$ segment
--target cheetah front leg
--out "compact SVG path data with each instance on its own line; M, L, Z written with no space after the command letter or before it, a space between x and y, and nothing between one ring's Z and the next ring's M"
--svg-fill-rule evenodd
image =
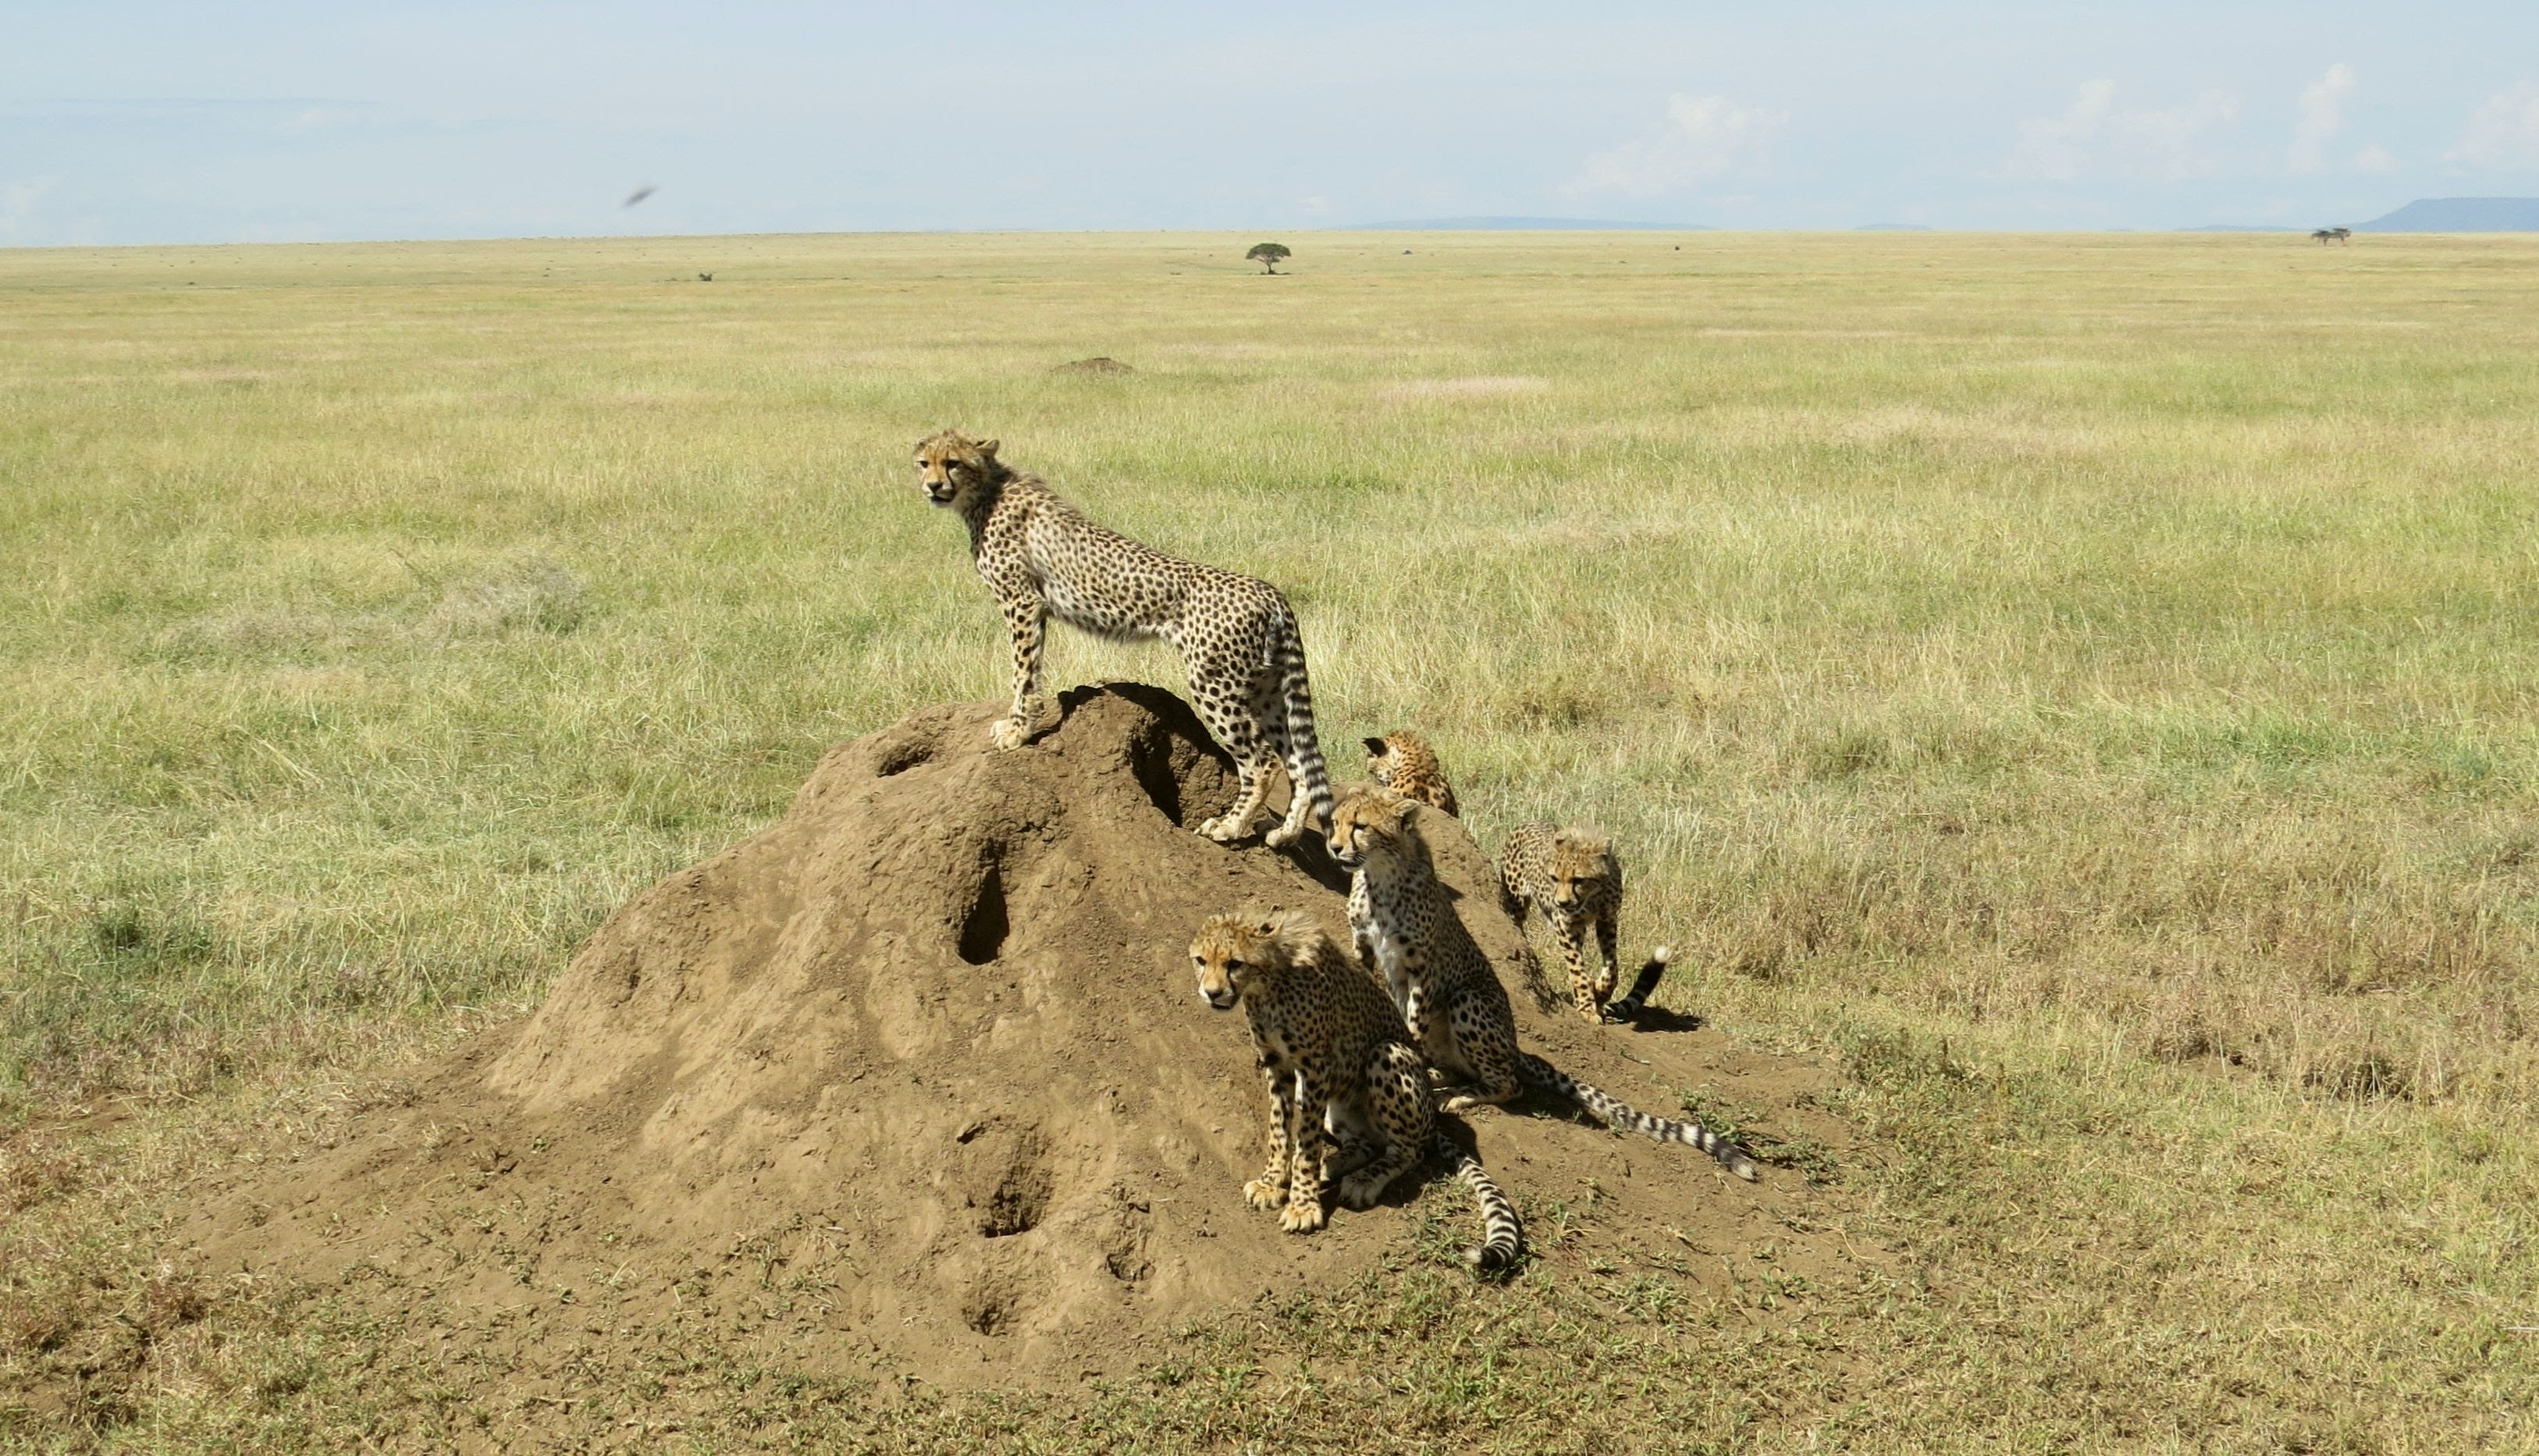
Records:
M1601 1021L1600 1005L1605 996L1598 993L1596 979L1590 975L1584 962L1584 929L1581 915L1553 912L1546 915L1567 970L1575 1009L1589 1021Z
M1000 602L1011 635L1014 663L1013 696L1008 715L992 726L991 743L999 750L1014 750L1058 723L1060 713L1041 695L1040 665L1046 632L1047 609L1044 599L1035 592L1009 595Z
M1295 1071L1289 1104L1290 1183L1280 1226L1291 1233L1312 1233L1325 1225L1323 1163L1324 1159L1322 1118L1331 1091L1302 1070Z
M1599 1008L1612 999L1616 989L1618 966L1617 953L1618 919L1617 911L1610 909L1598 918L1596 930L1603 960L1595 981L1595 1000Z
M1268 1130L1268 1164L1261 1177L1243 1185L1247 1203L1256 1210L1274 1210L1286 1205L1292 1180L1289 1130L1294 1120L1291 1078L1266 1064L1262 1069L1271 1104Z

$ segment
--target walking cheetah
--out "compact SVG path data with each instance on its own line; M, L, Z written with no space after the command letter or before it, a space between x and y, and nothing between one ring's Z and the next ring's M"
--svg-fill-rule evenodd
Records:
M1607 834L1588 828L1528 822L1510 832L1500 855L1501 899L1506 912L1522 926L1530 906L1539 909L1551 930L1568 971L1575 1009L1589 1021L1605 1020L1604 1004L1613 999L1618 972L1617 922L1623 892L1623 870ZM1634 1012L1663 972L1666 958L1660 956L1641 968L1646 989L1635 987ZM1601 961L1591 978L1585 962L1585 942L1591 928L1601 951Z
M1041 694L1040 665L1046 621L1051 617L1110 640L1162 638L1184 656L1198 712L1238 765L1238 793L1232 810L1198 826L1200 832L1223 844L1248 835L1270 790L1268 769L1282 762L1291 781L1291 803L1284 821L1266 836L1272 848L1294 841L1311 821L1329 825L1332 803L1327 767L1318 742L1301 637L1292 609L1275 587L1250 576L1173 558L1095 524L1053 492L1041 478L998 461L996 440L973 440L947 430L919 442L914 456L922 487L934 506L955 508L968 527L977 571L995 593L1012 637L1015 685L1009 713L991 728L995 746L1011 750L1057 725L1060 710Z
M1418 828L1424 807L1378 791L1357 790L1338 805L1333 831L1342 862L1354 868L1348 913L1362 954L1372 955L1415 1043L1431 1066L1470 1085L1445 1100L1444 1109L1456 1112L1479 1103L1504 1103L1519 1092L1520 1078L1568 1098L1611 1127L1635 1131L1663 1142L1679 1142L1710 1154L1740 1178L1755 1179L1755 1165L1746 1152L1695 1123L1659 1118L1639 1111L1519 1048L1510 1003L1486 958L1458 917Z
M1483 1214L1485 1241L1465 1251L1465 1262L1484 1270L1512 1262L1522 1237L1513 1207L1478 1164L1435 1128L1435 1104L1427 1074L1388 997L1308 917L1296 911L1222 913L1202 923L1191 946L1200 995L1215 1011L1244 1007L1270 1100L1268 1167L1243 1190L1254 1209L1280 1209L1282 1227L1301 1234L1323 1227L1325 1180L1338 1175L1339 1201L1352 1209L1370 1208L1392 1182L1431 1150L1475 1192Z
M1420 733L1405 730L1381 738L1371 737L1363 740L1368 753L1368 771L1375 782L1405 797L1428 804L1451 816L1460 816L1457 801L1435 751Z

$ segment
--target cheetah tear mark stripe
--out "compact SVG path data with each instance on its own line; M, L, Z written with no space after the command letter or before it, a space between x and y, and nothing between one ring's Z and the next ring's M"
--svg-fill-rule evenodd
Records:
M1693 1122L1659 1118L1639 1111L1588 1084L1572 1079L1536 1055L1520 1052L1520 1064L1528 1080L1572 1099L1610 1127L1638 1132L1659 1141L1681 1143L1713 1156L1736 1176L1752 1182L1757 1177L1755 1163L1742 1149Z
M1646 1004L1668 968L1672 950L1665 945L1654 950L1649 959L1640 969L1626 996L1611 1003L1604 1010L1610 1020L1624 1022L1633 1020L1646 1008Z
M1306 795L1311 806L1310 817L1328 831L1334 821L1334 802L1327 765L1318 738L1300 629L1290 607L1281 596L1276 602L1277 631L1270 649L1274 664L1280 672L1288 725L1289 767L1294 780L1294 791Z
M1483 1219L1484 1242L1464 1248L1463 1261L1477 1272L1506 1268L1514 1262L1522 1246L1521 1224L1511 1201L1486 1173L1481 1164L1443 1134L1435 1134L1432 1145L1435 1153L1475 1195Z

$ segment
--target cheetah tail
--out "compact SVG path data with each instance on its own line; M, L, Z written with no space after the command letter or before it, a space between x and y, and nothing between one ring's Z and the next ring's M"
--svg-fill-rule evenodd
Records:
M1511 1266L1522 1247L1521 1224L1511 1202L1474 1157L1461 1149L1447 1136L1440 1132L1433 1137L1433 1151L1476 1196L1483 1222L1484 1242L1464 1248L1463 1261L1476 1271L1491 1271Z
M1294 791L1309 798L1311 821L1328 830L1335 822L1334 801L1328 768L1318 738L1301 633L1291 609L1282 599L1278 604L1280 630L1270 649L1280 675L1288 726L1289 768L1294 782Z
M1734 1175L1751 1182L1757 1178L1756 1164L1745 1151L1692 1121L1658 1118L1637 1110L1590 1085L1571 1078L1539 1057L1520 1052L1521 1065L1528 1080L1571 1099L1601 1121L1617 1130L1635 1131L1662 1142L1681 1143L1713 1156Z
M1647 1003L1669 966L1672 948L1663 945L1656 948L1641 968L1625 996L1608 1004L1604 1011L1608 1019L1617 1022L1633 1021L1646 1007Z

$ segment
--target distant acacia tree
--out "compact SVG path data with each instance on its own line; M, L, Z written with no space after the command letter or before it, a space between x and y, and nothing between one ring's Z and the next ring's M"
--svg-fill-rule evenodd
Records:
M1247 260L1262 262L1266 274L1275 274L1274 264L1291 256L1291 250L1283 244L1272 242L1262 242L1251 248L1245 256Z

